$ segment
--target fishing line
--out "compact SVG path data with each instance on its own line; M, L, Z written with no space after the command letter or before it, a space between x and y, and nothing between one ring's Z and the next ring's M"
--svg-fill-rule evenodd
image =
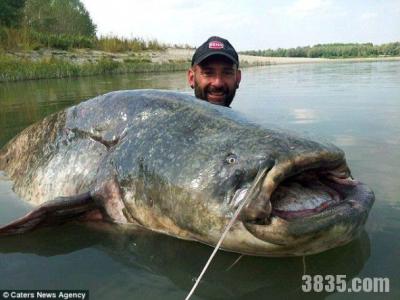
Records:
M231 270L239 261L244 255L240 255L226 270L227 271Z
M254 183L249 190L241 204L238 207L235 212L230 221L225 228L225 229L209 258L192 288L184 300L189 300L192 295L200 282L207 269L220 247L228 232L233 225L237 218L240 212L244 207L254 193L255 188L258 186L258 182L264 177L264 174L268 171L268 167L264 169L259 171L257 175Z

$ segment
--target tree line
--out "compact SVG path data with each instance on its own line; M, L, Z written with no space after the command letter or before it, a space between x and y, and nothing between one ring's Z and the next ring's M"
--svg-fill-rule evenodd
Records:
M156 50L164 49L166 45L160 43L156 40L146 41L140 38L124 39L110 36L98 38L96 36L96 26L90 16L83 3L79 0L0 0L0 49L13 50L19 49L28 50L36 50L45 47L65 50L73 48L90 48L113 52L136 51L149 49Z
M63 34L80 35L88 37L94 37L96 33L96 26L91 19L88 12L80 0L64 0L60 1L54 0L2 0L0 3L0 26L11 28L17 28L26 27L37 32L53 34Z
M380 45L375 45L371 43L343 43L323 44L319 44L312 46L300 47L285 49L281 48L275 49L243 51L242 54L273 57L297 57L320 58L340 58L363 57L390 56L400 56L400 42L395 42L393 43L388 43Z

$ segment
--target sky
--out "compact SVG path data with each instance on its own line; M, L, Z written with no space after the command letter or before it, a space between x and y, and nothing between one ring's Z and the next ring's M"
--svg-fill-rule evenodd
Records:
M400 0L259 0L163 0L81 0L96 25L98 35L114 35L127 38L141 37L147 40L154 39L164 43L197 46L203 43L209 36L217 35L228 39L238 51L266 49L286 48L336 42L346 43L351 42L359 43L370 42L377 44L400 41Z

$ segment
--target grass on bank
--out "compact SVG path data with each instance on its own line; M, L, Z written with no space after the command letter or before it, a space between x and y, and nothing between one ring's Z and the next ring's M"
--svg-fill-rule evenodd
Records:
M190 46L171 45L160 42L156 40L147 40L140 38L136 38L126 39L111 35L98 38L76 35L54 34L43 33L37 32L25 27L21 28L12 28L0 27L0 82L35 79L73 77L106 74L115 74L170 71L175 71L186 70L189 66L189 62L173 61L166 63L153 63L151 60L143 58L130 58L126 59L122 62L113 60L112 58L103 58L97 61L78 64L67 59L53 58L45 58L38 60L19 58L5 55L6 52L27 51L38 51L42 48L63 50L84 49L89 49L115 53L125 53L123 52L139 53L143 51L162 51L170 47L177 48L190 48Z
M173 45L162 43L155 39L147 40L142 38L134 37L129 39L111 35L98 37L90 37L79 35L55 34L43 33L37 32L25 27L23 28L12 28L0 27L0 48L7 51L30 50L38 50L42 48L49 48L63 50L78 49L85 48L109 52L121 52L151 50L157 51L172 47L175 48L192 48L188 45Z
M79 64L73 63L65 60L53 58L39 61L35 61L24 59L17 59L4 56L0 56L0 82L37 79L73 77L109 74L143 73L152 72L180 71L188 69L190 63L182 61L163 63L153 63L147 60L127 60L123 62L119 62L108 58L103 58L96 62Z

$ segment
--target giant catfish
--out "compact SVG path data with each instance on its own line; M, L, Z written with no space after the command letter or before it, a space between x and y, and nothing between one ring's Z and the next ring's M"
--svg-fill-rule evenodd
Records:
M232 109L210 104L183 93L153 90L137 90L112 92L81 103L49 116L24 130L0 150L0 167L14 183L13 188L18 195L37 207L25 216L0 228L0 235L15 234L71 220L106 222L130 224L183 239L215 245L238 207L248 201L223 242L222 249L250 255L271 256L297 256L317 253L349 242L360 234L374 200L373 192L364 184L352 178L342 150L329 143L316 142L281 130L272 130L248 120Z

